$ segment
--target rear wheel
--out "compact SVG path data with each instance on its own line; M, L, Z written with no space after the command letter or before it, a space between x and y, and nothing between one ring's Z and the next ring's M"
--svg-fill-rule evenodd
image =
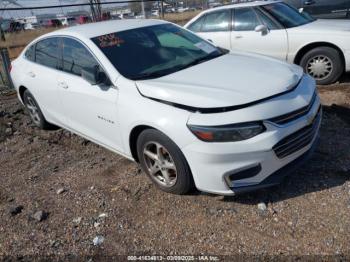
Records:
M300 64L304 69L304 71L313 77L319 85L325 85L330 84L336 82L344 71L344 66L341 57L340 53L335 49L330 47L318 47L311 50L304 55L301 59Z
M31 118L34 124L38 127L42 129L47 130L57 129L57 127L53 125L46 121L45 117L44 117L40 108L37 102L34 97L30 92L29 90L25 90L23 94L23 102L28 111Z
M184 156L178 146L165 135L159 131L152 129L148 129L141 133L137 141L137 145L138 157L143 170L157 187L166 192L177 194L184 194L189 192L194 186L194 185L190 169Z

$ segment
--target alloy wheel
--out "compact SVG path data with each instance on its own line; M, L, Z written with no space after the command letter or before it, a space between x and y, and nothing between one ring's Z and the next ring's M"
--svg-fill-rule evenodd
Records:
M40 119L39 109L34 100L29 96L27 96L26 99L26 106L29 111L30 116L35 124L38 125L40 125L41 117Z
M167 187L172 187L176 183L177 179L177 172L175 164L171 155L168 151L164 146L157 142L148 142L145 146L143 151L143 155L148 172L151 177L154 181L162 186Z

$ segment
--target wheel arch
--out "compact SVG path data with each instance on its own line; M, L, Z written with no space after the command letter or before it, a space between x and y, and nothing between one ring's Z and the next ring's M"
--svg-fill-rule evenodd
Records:
M29 88L24 87L26 86L20 85L18 90L20 98L22 101L23 103L23 98L24 92Z
M134 160L138 163L139 163L139 161L137 151L137 141L140 134L145 130L150 129L154 129L159 130L149 125L136 125L131 131L129 137L129 146L131 154Z
M332 43L328 42L312 42L314 43L310 43L301 48L297 53L294 59L294 63L298 65L299 65L302 58L306 53L318 47L328 47L336 49L339 53L342 60L343 66L345 63L345 57L343 51L336 45ZM345 65L344 69L345 71Z

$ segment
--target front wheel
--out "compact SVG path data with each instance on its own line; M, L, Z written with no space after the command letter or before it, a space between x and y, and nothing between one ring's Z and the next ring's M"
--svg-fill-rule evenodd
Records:
M300 66L302 66L305 72L314 78L319 85L326 85L331 84L337 81L344 71L344 67L342 59L340 53L336 49L329 47L318 47L311 50L305 54L302 58L300 62Z
M189 192L194 186L194 185L190 169L184 156L178 146L165 135L159 131L152 129L147 129L141 133L137 141L137 148L139 161L143 170L157 187L166 192L177 194L184 194Z

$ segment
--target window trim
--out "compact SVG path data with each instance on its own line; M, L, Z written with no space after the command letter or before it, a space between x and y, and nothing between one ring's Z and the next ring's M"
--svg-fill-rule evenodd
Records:
M262 8L260 7L262 6L258 6L254 8L257 15L260 21L262 22L260 17L258 13L256 12L256 8L257 9L271 20L273 21L278 28L279 29L271 29L274 30L285 30L286 28L276 19L267 12ZM271 30L270 28L269 30Z
M192 32L197 33L201 33L202 26L203 24L203 20L200 26L199 31L196 31L196 32L189 29L190 27L200 19L204 18L205 20L206 13L205 13L203 14L202 14L196 18L193 22L188 25L186 29Z
M208 12L197 18L192 24L197 21L201 18L203 17L204 19L201 25L200 29L201 30L195 33L212 33L227 32L231 32L232 30L233 12L233 8L228 8L230 9L215 10ZM227 30L213 31L202 31L203 29L203 25L205 24L207 16L210 14L221 12L227 12L228 10L229 14L228 28Z
M40 66L54 70L77 77L81 78L83 77L67 72L63 71L62 67L63 63L63 38L70 38L82 44L87 50L94 58L107 76L109 81L111 84L111 86L115 86L111 80L110 74L108 72L97 57L85 43L79 39L73 36L67 35L52 35L54 36L49 36L41 38L36 40L24 50L23 57L28 61L36 64ZM49 39L51 38L58 38L59 42L59 50L60 48L59 56L60 54L59 60L60 68L53 68L36 62L36 55L35 57L36 51L36 44L41 41L44 40ZM35 46L34 51L34 61L32 61L26 58L25 53L31 46Z
M106 74L108 79L111 84L111 86L114 86L113 81L112 83L110 75L97 57L85 43L79 39L73 36L65 35L61 35L58 37L60 37L62 42L61 51L61 56L62 66L63 64L63 38L69 38L78 42L84 46L87 50L93 57L101 68L102 68L104 73ZM80 76L62 70L61 69L60 72L75 76L76 77L83 78ZM116 71L118 71L117 68ZM118 73L120 74L119 71Z
M23 56L27 61L32 62L34 63L35 61L35 55L36 47L36 43L29 45L28 46L25 50L24 49ZM29 58L26 56L27 51L31 48L33 47L34 48L33 51L34 60L27 59Z
M36 61L36 47L39 42L50 39L57 38L58 42L58 48L60 49L61 48L59 44L59 36L47 36L49 37L42 38L35 42L34 59L35 60L31 62L33 62L37 64L37 65L44 66L46 68L52 69L55 70L60 70L59 68L55 68L47 66L48 65L41 64ZM59 54L58 65L56 66L59 66L61 58L60 53L59 49L58 51L59 51L58 54Z
M262 24L264 24L261 20L257 13L255 12L254 7L250 6L246 7L240 7L234 8L234 15L232 31L237 32L250 32L254 31L254 29L252 30L243 30L239 31L235 30L236 28L236 23L235 25L236 19L236 10L239 9L251 9L255 15L258 21Z

